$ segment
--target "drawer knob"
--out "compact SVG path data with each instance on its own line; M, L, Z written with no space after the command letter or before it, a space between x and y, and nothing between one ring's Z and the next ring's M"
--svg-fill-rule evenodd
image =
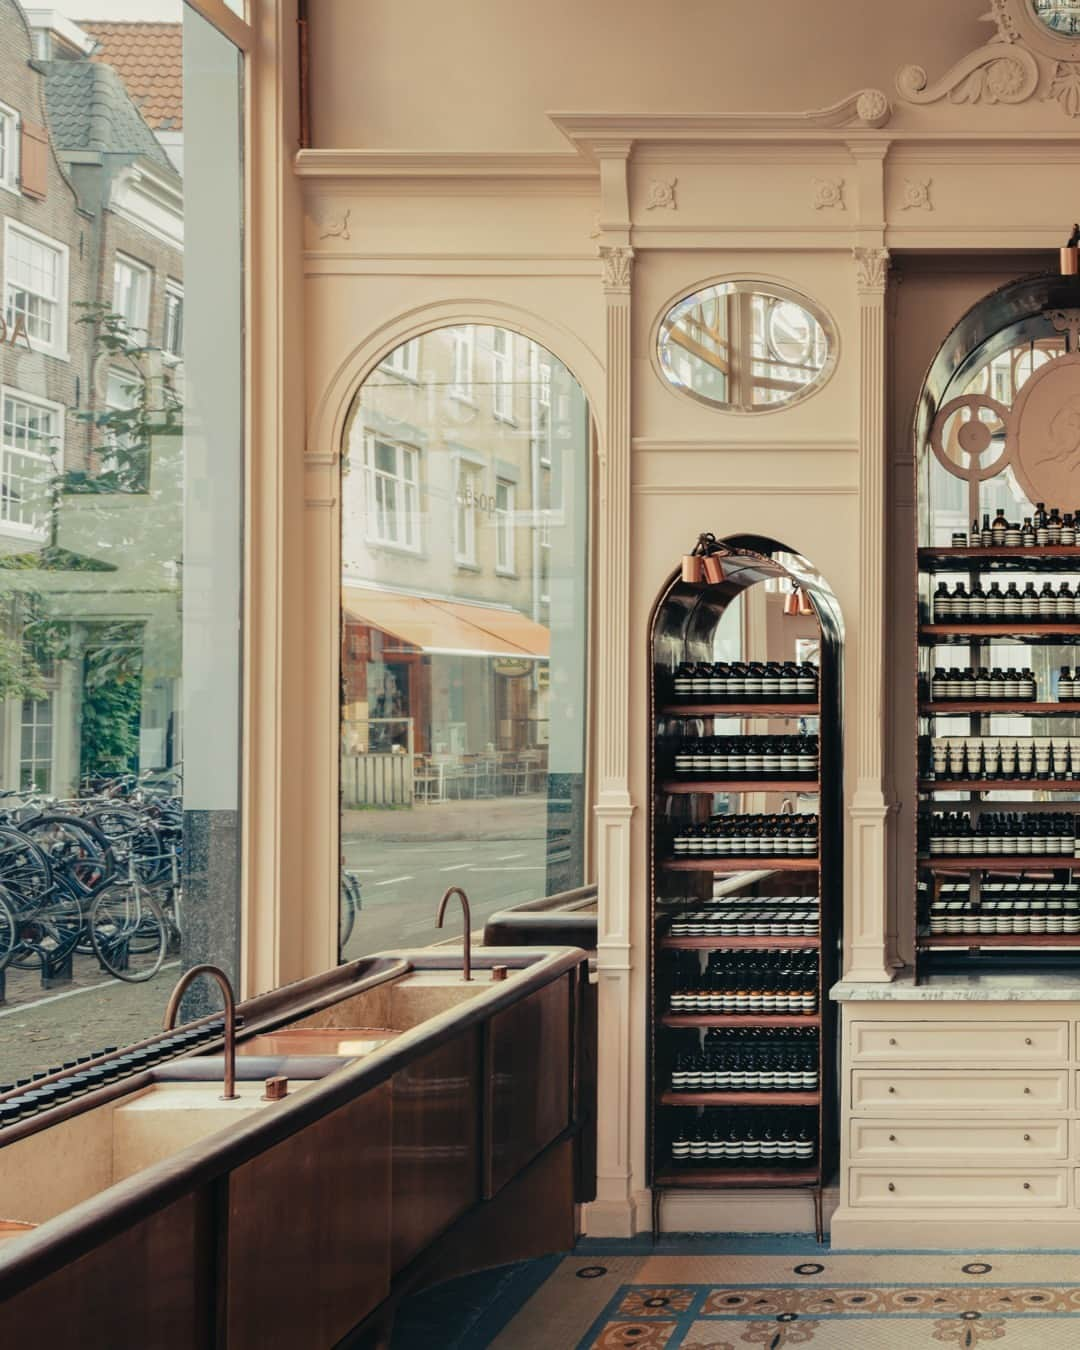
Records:
M889 1192L895 1192L895 1184L889 1181L887 1188Z
M897 1042L895 1038L889 1038L888 1042L890 1046L896 1046Z
M1023 1093L1026 1095L1030 1095L1032 1089L1028 1086L1024 1086Z
M1032 1038L1028 1037L1025 1037L1025 1045L1030 1046L1033 1044Z
M890 1085L888 1088L888 1092L893 1095L896 1091L895 1086Z
M1032 1185L1028 1182L1024 1182L1022 1187L1026 1190L1030 1190Z
M894 1134L890 1134L888 1137L889 1142L896 1142L896 1137Z
M1025 1133L1023 1137L1025 1142L1030 1142L1031 1138L1030 1134Z

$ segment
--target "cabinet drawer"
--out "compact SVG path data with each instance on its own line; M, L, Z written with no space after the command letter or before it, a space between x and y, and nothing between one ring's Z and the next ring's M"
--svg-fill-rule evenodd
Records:
M852 1162L917 1164L929 1158L937 1158L957 1166L1001 1165L1014 1166L1063 1160L1067 1157L1068 1122L1065 1118L1049 1121L985 1121L966 1119L897 1119L891 1120L852 1120L850 1137Z
M943 1110L952 1112L978 1110L1064 1111L1068 1100L1068 1074L1066 1070L1038 1072L1015 1070L933 1070L917 1072L883 1069L852 1069L852 1113Z
M1004 1061L1019 1061L1030 1068L1063 1065L1068 1058L1068 1024L1064 1022L912 1022L898 1023L863 1021L850 1024L849 1044L853 1063L870 1060L901 1064L932 1064L946 1062L993 1065Z
M986 1207L1031 1208L1064 1207L1067 1202L1067 1172L1063 1169L990 1171L986 1170L852 1168L849 1174L849 1202L852 1206L911 1207L940 1209Z

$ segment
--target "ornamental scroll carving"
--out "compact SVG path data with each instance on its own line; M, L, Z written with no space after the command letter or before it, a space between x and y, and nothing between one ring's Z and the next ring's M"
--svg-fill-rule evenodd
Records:
M949 401L938 412L931 427L930 443L933 454L948 472L972 485L996 476L1009 466L1030 501L1064 501L1075 491L1080 464L1080 354L1074 352L1046 362L1025 381L1011 407L983 394L966 394ZM1050 316L1056 329L1075 331L1080 324L1080 313L1062 310ZM1004 446L988 464L982 461L996 444Z
M1042 101L1056 102L1069 118L1080 118L1080 39L1071 39L1051 32L1040 21L1027 0L993 0L990 12L982 20L995 26L995 35L986 43L967 55L937 80L931 81L925 69L917 65L904 66L895 78L899 93L910 104L930 104L946 99L955 104L1022 104L1040 95Z
M629 292L630 288L633 256L633 249L627 246L599 245L598 252L602 265L603 288L605 292Z

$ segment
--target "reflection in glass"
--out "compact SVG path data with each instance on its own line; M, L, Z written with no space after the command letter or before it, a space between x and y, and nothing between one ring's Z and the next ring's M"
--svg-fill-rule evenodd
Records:
M704 401L736 412L766 411L808 396L828 378L836 359L836 340L828 320L807 299L768 284L748 281L710 286L682 300L664 317L659 333L659 359L668 382Z
M477 926L495 909L580 885L584 877L585 686L589 415L582 389L564 365L542 347L507 329L464 324L427 333L396 348L367 379L352 407L345 438L342 489L341 816L343 956L437 940L433 922L437 899L449 884L459 884L469 893Z

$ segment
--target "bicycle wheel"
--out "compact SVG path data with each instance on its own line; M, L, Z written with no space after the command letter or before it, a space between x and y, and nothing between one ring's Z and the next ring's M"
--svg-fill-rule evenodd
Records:
M339 960L343 955L344 949L354 928L357 913L360 907L360 884L354 875L346 869L342 869L340 884L339 913Z
M63 886L56 887L36 906L15 906L17 941L10 963L21 969L33 969L45 965L58 965L73 953L83 934L84 916L79 898Z
M0 886L0 972L8 965L14 955L18 942L17 922L14 907L6 894Z
M151 884L167 871L167 861L158 831L145 817L131 807L111 805L90 813L87 818L108 840L115 861L117 873L127 874L129 859L133 858L137 877L145 884Z
M94 949L103 967L116 977L127 982L143 982L150 979L160 970L166 955L168 940L168 925L155 899L140 887L123 883L108 888L97 895L90 908L89 929Z
M65 879L78 896L89 897L104 886L115 874L115 862L108 837L90 821L77 816L49 812L25 822L21 826L22 831L31 837L48 857L54 876Z
M32 909L50 894L54 885L50 864L45 854L32 838L13 826L0 824L0 883L8 889L17 911Z

